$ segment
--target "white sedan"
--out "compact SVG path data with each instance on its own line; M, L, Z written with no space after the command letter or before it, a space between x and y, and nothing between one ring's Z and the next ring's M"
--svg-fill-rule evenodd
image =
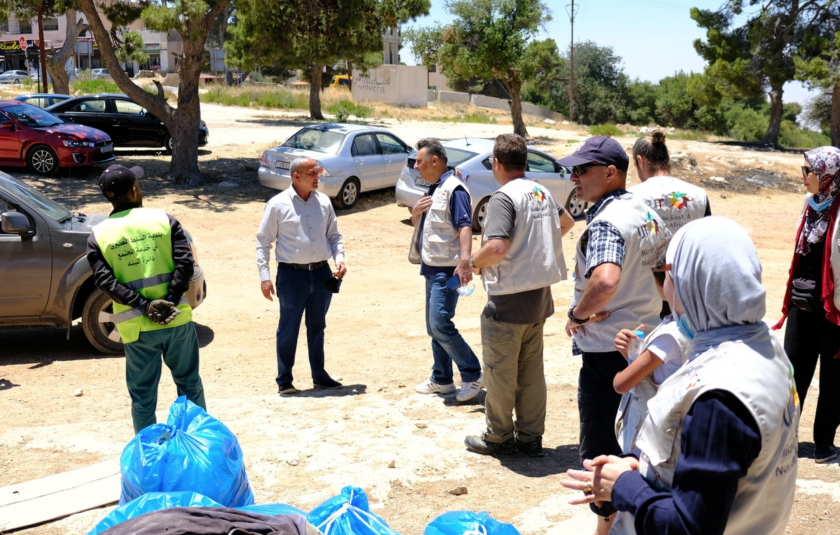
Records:
M319 190L330 197L339 208L348 209L356 204L360 192L393 187L397 182L407 157L415 152L412 148L388 130L364 125L331 123L307 126L296 133L280 146L265 151L262 155L258 172L258 179L263 186L283 190L291 185L290 165L293 160L299 157L313 158L326 171L319 181Z
M494 144L494 140L466 138L447 141L442 143L447 153L448 166L458 172L470 191L473 214L473 230L480 231L486 216L487 204L492 193L502 187L492 175L492 167L489 161ZM557 203L563 205L576 220L582 217L589 204L578 199L574 185L571 181L571 171L557 163L554 157L544 152L529 147L526 176L546 187ZM408 158L396 187L396 198L398 205L405 206L411 209L418 200L427 193L430 185L421 179L418 172L414 169L415 157Z

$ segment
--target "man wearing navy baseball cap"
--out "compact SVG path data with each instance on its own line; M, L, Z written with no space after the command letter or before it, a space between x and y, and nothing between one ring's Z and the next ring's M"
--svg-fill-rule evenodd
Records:
M626 360L614 347L615 336L622 329L636 329L641 323L648 331L659 323L661 301L651 274L654 261L651 251L661 250L663 240L668 240L670 234L658 215L625 190L629 159L623 147L614 139L604 136L587 139L574 154L557 161L570 168L578 199L594 204L586 212L587 227L581 234L576 249L575 283L566 328L567 334L573 337L573 353L583 358L579 377L580 453L581 461L603 455L618 455L623 454L614 433L615 416L622 396L613 389L613 377L627 366ZM609 530L616 511L610 502L605 502L600 507L590 504L593 511L605 520L598 522L596 533L606 534Z
M184 296L194 272L194 263L189 242L180 223L162 210L144 208L139 179L145 175L142 168L111 165L100 175L100 188L113 207L110 217L94 226L87 243L87 258L93 270L95 285L113 300L112 320L123 342L126 355L126 379L131 401L131 410L135 433L156 422L155 414L162 359L169 367L179 395L185 395L194 403L206 409L203 387L199 374L199 347L188 301Z

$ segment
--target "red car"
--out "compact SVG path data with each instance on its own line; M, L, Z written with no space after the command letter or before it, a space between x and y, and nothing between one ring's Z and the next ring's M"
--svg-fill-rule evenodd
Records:
M54 175L60 168L92 166L114 160L113 142L108 134L97 129L77 124L69 124L38 107L16 101L0 102L0 166L28 166L31 171L43 175Z

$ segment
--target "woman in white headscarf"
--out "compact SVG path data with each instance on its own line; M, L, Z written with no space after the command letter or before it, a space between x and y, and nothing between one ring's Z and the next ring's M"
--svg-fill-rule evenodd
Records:
M805 152L805 165L802 170L804 184L808 193L805 208L801 217L789 279L783 305L783 317L773 329L779 329L787 318L788 324L785 334L784 347L793 365L797 390L803 406L818 360L820 364L820 383L826 387L820 389L816 410L813 433L815 447L814 458L817 463L829 462L837 457L834 440L840 421L840 311L840 248L838 244L840 220L837 216L840 209L840 149L829 146Z
M638 449L626 457L604 456L584 462L585 471L570 470L563 486L585 493L574 504L609 501L620 511L610 534L644 533L745 534L783 535L793 503L797 464L796 428L798 417L789 360L763 320L765 312L765 291L761 284L761 267L753 243L742 228L729 219L711 216L688 224L675 234L667 252L665 292L673 306L674 316L685 336L693 338L694 346L687 363L661 385L657 394L648 404L649 411L636 443Z

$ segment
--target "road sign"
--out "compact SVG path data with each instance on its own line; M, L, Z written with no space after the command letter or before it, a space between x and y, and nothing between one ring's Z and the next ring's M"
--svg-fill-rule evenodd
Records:
M19 39L20 46L21 50L26 50L28 46L28 44L26 38L23 36L22 35Z

